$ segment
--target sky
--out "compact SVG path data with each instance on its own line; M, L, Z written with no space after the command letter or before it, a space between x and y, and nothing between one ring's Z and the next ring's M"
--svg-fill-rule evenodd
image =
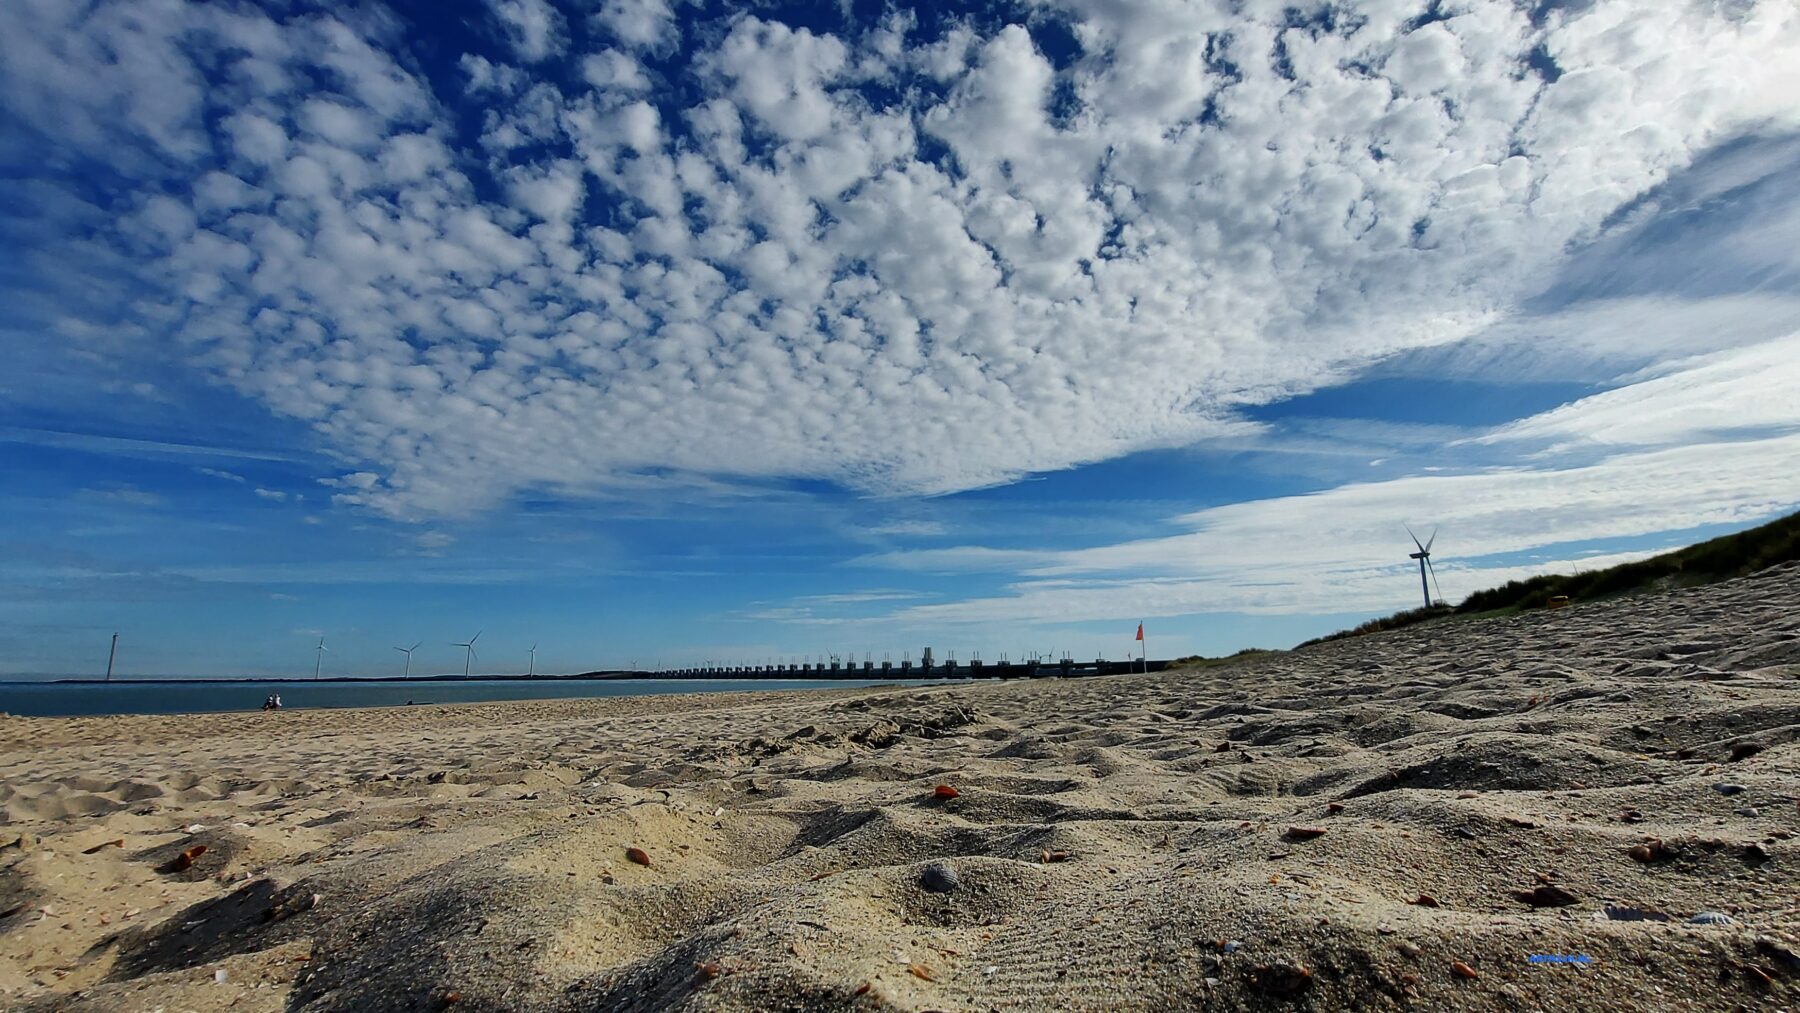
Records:
M1408 527L1429 538L1444 599L1534 573L1602 566L1764 522L1800 504L1800 8L1784 0L1373 0L1366 2L699 3L688 0L446 0L364 3L11 0L0 52L0 678L97 675L118 632L120 675L310 675L321 636L328 675L397 675L414 642L413 673L461 671L460 642L479 631L477 672L555 671L863 657L1125 657L1142 620L1152 658L1284 646L1421 600Z

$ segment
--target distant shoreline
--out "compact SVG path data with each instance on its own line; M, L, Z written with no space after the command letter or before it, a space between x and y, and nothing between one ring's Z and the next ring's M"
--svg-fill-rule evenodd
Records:
M0 686L85 685L184 685L226 683L293 685L362 683L397 683L408 684L502 682L541 683L551 682L644 681L827 682L870 682L973 679L986 680L1064 675L1085 676L1161 671L1174 664L1169 660L1077 664L1065 667L1054 664L1019 664L873 670L778 671L767 669L718 670L634 671L597 671L567 675L438 675L411 677L372 676L270 677L249 676L13 679L0 679Z

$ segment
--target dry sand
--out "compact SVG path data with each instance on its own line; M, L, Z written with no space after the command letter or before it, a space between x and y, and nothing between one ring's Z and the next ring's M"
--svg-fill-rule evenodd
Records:
M1800 565L1726 584L1514 618L1417 628L1188 672L1090 680L284 713L0 721L0 806L8 825L0 866L0 1007L93 1010L661 1009L1776 1009L1800 997ZM1587 965L1530 963L1530 954L1588 956ZM1729 923L1690 924L1708 910Z

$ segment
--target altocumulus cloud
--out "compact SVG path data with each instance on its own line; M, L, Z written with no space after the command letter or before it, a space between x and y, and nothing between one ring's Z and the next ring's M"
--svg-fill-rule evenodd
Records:
M1800 13L1790 4L1603 0L1577 5L1366 3L1051 3L923 23L905 14L827 29L643 0L562 9L540 0L493 0L477 9L491 45L431 74L405 24L378 9L183 3L14 0L0 49L8 164L36 164L40 239L80 237L33 264L47 274L97 264L124 278L92 320L55 316L52 333L81 350L165 354L314 428L354 466L336 481L338 498L404 518L475 512L525 490L581 495L662 472L822 478L874 493L940 493L1244 430L1237 411L1328 383L1391 353L1456 341L1501 318L1616 212L1723 139L1800 122ZM1654 443L1617 427L1581 436Z

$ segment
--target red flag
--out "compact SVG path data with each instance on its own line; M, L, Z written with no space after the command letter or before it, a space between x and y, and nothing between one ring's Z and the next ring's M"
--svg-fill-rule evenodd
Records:
M1138 641L1144 641L1144 631L1142 622L1139 623L1135 639Z

